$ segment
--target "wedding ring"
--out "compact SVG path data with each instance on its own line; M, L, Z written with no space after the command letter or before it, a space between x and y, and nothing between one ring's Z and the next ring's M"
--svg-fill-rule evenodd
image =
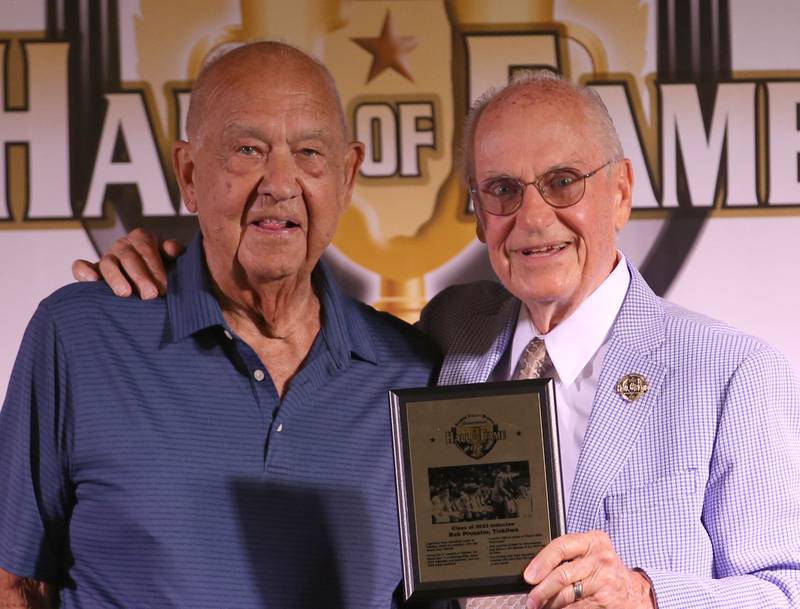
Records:
M583 596L583 589L582 582L583 581L579 580L573 583L573 590L574 598L576 601L581 599Z

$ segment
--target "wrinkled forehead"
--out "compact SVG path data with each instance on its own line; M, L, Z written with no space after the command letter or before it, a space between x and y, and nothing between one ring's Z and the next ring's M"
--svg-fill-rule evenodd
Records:
M502 153L513 149L519 156L532 157L525 160L536 161L540 157L548 162L574 162L585 156L601 155L602 144L599 132L586 107L585 102L576 95L538 91L521 88L504 92L486 106L477 123L474 135L474 170L486 169L477 165L491 163L499 157L508 158Z
M332 136L345 136L335 85L322 68L308 58L290 53L273 53L248 54L243 57L223 58L210 68L193 90L192 97L195 130L200 131L219 126L220 121L224 122L231 112L241 112L264 116L286 114L302 115L307 120L325 125Z
M507 89L486 106L477 124L476 133L488 128L495 128L499 124L507 124L534 125L544 130L551 126L569 125L578 128L586 124L589 120L588 112L584 100L571 91L540 90L534 86L530 85Z

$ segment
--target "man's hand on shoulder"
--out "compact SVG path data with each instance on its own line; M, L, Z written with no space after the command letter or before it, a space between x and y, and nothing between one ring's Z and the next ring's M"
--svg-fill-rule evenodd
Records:
M45 583L26 578L22 578L0 569L0 609L55 609L58 605L55 588Z
M117 240L98 262L94 263L84 260L75 260L72 265L72 275L78 281L106 281L117 296L128 297L136 289L142 299L150 299L165 294L167 281L165 263L177 258L185 248L176 240L165 240L159 245L158 236L151 232L138 228L133 230L127 235Z

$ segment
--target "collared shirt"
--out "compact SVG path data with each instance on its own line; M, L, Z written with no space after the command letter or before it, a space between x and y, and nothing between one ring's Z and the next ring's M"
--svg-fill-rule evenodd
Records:
M437 359L426 340L404 323L343 296L323 266L315 270L313 281L323 309L322 329L282 400L255 351L231 332L213 295L198 236L170 276L167 297L151 301L116 298L104 284L69 285L43 301L26 331L0 419L0 567L17 575L59 583L62 607L208 608L363 607L394 608L401 572L387 388L428 385Z
M578 460L599 379L603 359L607 350L607 341L630 284L630 274L623 256L618 253L616 267L597 289L566 319L544 336L537 332L530 319L527 307L521 306L513 338L505 355L500 361L492 376L493 380L509 380L523 351L534 335L543 338L554 369L545 375L553 374L555 387L563 486L565 501L568 506Z

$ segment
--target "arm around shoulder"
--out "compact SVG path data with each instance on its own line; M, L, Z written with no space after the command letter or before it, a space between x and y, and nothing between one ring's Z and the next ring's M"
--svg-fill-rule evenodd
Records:
M161 242L155 233L138 228L116 241L97 263L80 260L73 261L72 276L79 281L96 281L101 279L107 282L117 296L127 297L132 294L133 289L137 290L141 298L148 299L165 294L167 281L166 264L172 261L184 251L183 245L173 239Z
M477 281L472 283L455 285L444 289L431 299L421 312L420 319L415 325L420 330L431 337L445 353L453 337L457 333L472 319L477 311L487 311L495 309L507 300L510 296L506 290L498 283L493 281Z

